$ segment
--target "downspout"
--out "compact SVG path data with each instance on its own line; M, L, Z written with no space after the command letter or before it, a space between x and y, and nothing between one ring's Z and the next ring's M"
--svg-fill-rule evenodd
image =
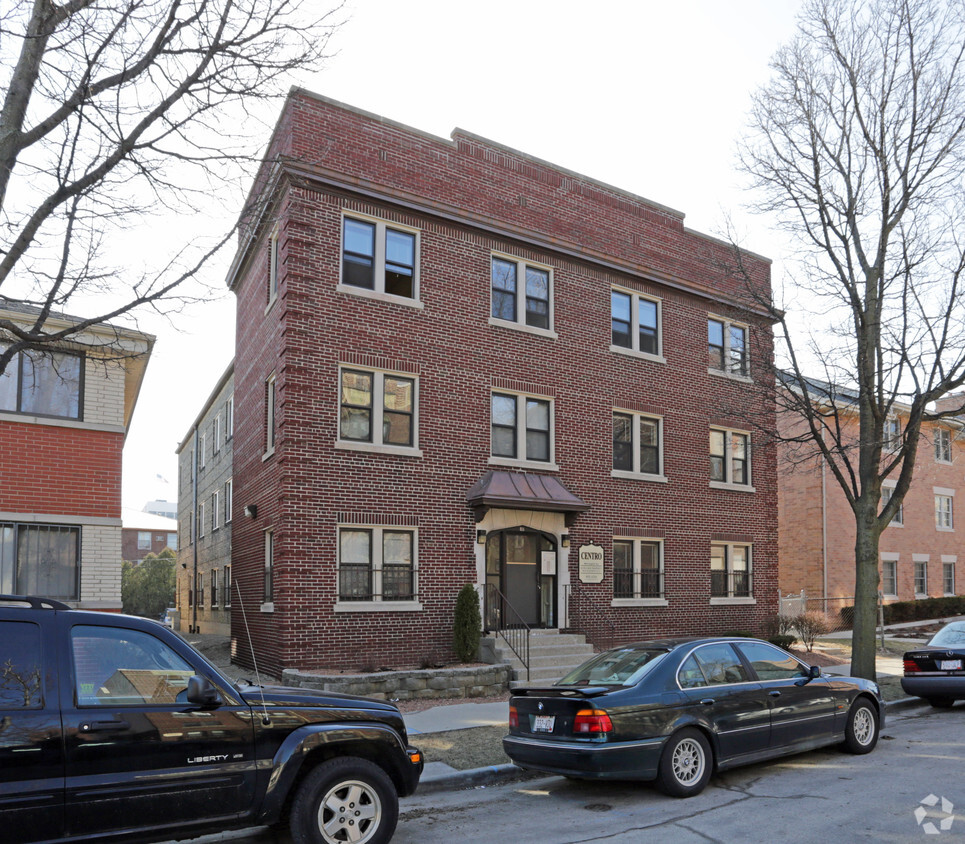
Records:
M191 517L193 554L193 568L192 581L189 587L193 594L192 609L192 622L189 629L190 634L198 634L197 613L199 596L196 591L198 579L198 563L199 525L197 524L198 508L198 469L199 457L198 453L199 439L199 429L195 425L193 439L192 482L192 513Z
M826 486L826 474L827 468L826 461L822 460L821 464L822 468L821 482L822 490L822 567L823 589L823 596L826 600L828 596L828 554L827 531L827 509ZM825 600L825 607L828 605Z

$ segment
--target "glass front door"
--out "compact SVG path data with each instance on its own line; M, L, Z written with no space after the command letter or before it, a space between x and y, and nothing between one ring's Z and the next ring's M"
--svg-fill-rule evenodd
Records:
M524 623L530 627L552 627L556 625L556 542L545 534L520 528L491 533L487 539L487 582L502 594L501 599L491 589L487 589L488 600L486 624L491 628L520 626Z

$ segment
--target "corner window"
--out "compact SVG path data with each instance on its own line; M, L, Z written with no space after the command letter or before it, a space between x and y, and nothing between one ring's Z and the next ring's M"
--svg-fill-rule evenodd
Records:
M711 544L711 597L725 598L742 597L750 597L752 593L751 570L751 546L739 544Z
M935 514L936 528L939 530L945 530L949 531L954 529L953 516L953 497L948 494L935 494Z
M519 394L493 393L491 397L491 457L548 464L553 462L552 404L550 400Z
M343 220L342 265L342 284L350 288L409 299L416 299L418 288L418 268L417 264L418 238L415 231L377 220L369 220L346 216Z
M416 535L414 530L380 526L363 528L343 527L339 529L339 600L343 602L390 602L415 601L417 597L416 582Z
M276 377L274 372L265 382L265 456L271 455L274 451L275 447L276 430Z
M79 595L80 528L68 526L8 523L0 522L0 594L38 595L61 600L77 600Z
M344 368L340 371L339 440L342 445L355 443L375 446L411 449L417 446L416 399L416 379L378 370L360 370Z
M611 350L630 350L644 355L657 357L661 356L660 301L621 290L611 289Z
M491 316L493 320L508 322L548 331L552 330L551 270L519 259L493 255L491 262Z
M615 599L652 599L664 597L663 582L662 545L661 541L638 539L613 539L613 595Z
M33 350L20 352L13 356L0 378L0 410L33 415L77 419L81 419L84 359L82 355L66 353Z
M614 473L620 472L629 474L662 477L662 436L660 419L630 412L614 411L612 416L613 432L613 467Z
M891 597L897 597L897 560L882 560L882 591L884 595Z
M710 428L709 440L711 485L739 486L750 488L751 480L750 449L750 437L747 433L725 429Z
M708 324L709 371L746 377L750 376L747 346L748 330L746 326L729 322L720 318L709 317Z
M951 433L948 429L938 428L935 432L934 444L935 448L935 458L937 462L948 463L952 463Z

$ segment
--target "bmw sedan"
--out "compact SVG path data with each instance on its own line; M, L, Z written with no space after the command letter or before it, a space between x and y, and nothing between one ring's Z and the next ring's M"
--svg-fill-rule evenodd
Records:
M615 648L594 657L550 687L516 689L510 702L509 733L503 740L504 751L520 767L582 779L654 780L663 793L678 797L694 796L703 790L713 772L837 743L855 755L869 753L875 748L884 719L884 706L877 683L857 678L824 676L818 666L809 666L769 642L743 638L648 641Z
M904 653L903 661L904 674L901 684L905 692L911 695L924 698L933 706L943 708L951 707L956 700L965 699L965 621L956 621L945 625L924 647Z

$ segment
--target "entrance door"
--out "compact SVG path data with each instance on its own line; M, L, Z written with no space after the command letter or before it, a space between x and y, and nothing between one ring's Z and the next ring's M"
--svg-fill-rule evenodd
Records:
M555 625L556 547L555 541L544 534L522 528L516 528L491 534L487 540L487 583L495 586L505 596L498 607L490 608L499 612L494 626L519 626L523 623L530 627L551 627Z

